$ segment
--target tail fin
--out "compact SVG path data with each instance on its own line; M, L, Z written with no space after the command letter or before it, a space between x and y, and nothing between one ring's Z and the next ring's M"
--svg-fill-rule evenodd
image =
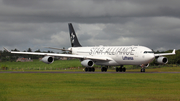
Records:
M73 27L72 23L70 23L68 24L69 28L70 38L71 42L71 46L74 47L82 47L79 42Z

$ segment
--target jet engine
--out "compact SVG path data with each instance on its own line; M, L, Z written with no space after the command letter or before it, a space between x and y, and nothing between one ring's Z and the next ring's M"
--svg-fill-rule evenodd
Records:
M50 56L46 56L42 58L42 61L45 63L50 64L54 62L54 58Z
M156 58L156 62L160 64L164 64L168 63L168 59L165 57L161 57L163 56Z
M85 66L86 67L93 67L94 63L92 60L83 60L82 62L81 60L81 65Z

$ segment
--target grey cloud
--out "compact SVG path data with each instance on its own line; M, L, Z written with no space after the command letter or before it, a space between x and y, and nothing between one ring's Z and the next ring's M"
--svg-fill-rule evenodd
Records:
M77 22L84 22L82 23L91 22L95 22L104 23L104 21L109 22L115 21L113 20L114 18L116 22L118 22L122 20L117 21L117 19L121 19L123 17L145 17L164 16L168 16L179 17L179 13L178 13L180 8L178 4L180 3L180 1L175 0L169 1L166 0L162 2L161 0L152 1L132 0L104 0L106 1L97 0L91 1L93 0L60 0L62 1L56 0L50 0L52 1L46 0L3 0L2 6L0 8L1 8L0 13L1 18L0 19L2 21L6 20L9 21L5 18L9 18L10 21L27 22L66 22L70 21Z
M156 50L159 49L169 49L174 48L179 49L180 27L180 5L179 7L180 1L178 0L136 0L50 0L0 0L0 47L6 46L14 48L15 47L22 49L31 47L34 49L43 48L43 46L66 47L66 48L70 46L68 28L67 23L72 22L76 31L78 35L79 40L84 46L95 45L144 45Z
M27 7L28 6L29 7L37 4L38 3L40 2L37 0L2 0L3 3L7 5L19 7Z

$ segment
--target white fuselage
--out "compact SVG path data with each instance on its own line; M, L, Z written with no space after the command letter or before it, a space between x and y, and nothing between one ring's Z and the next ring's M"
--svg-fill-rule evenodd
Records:
M154 54L151 49L148 48L143 46L97 46L93 47L71 47L72 53L72 54L77 55L89 56L96 57L107 57L112 59L109 61L93 60L95 64L100 65L116 66L123 65L138 65L147 64L154 60L155 57Z

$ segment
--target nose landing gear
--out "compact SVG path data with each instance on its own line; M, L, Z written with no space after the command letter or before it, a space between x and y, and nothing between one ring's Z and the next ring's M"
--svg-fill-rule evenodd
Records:
M141 72L145 72L145 68L142 67Z
M143 63L141 66L141 72L145 72L145 65Z

